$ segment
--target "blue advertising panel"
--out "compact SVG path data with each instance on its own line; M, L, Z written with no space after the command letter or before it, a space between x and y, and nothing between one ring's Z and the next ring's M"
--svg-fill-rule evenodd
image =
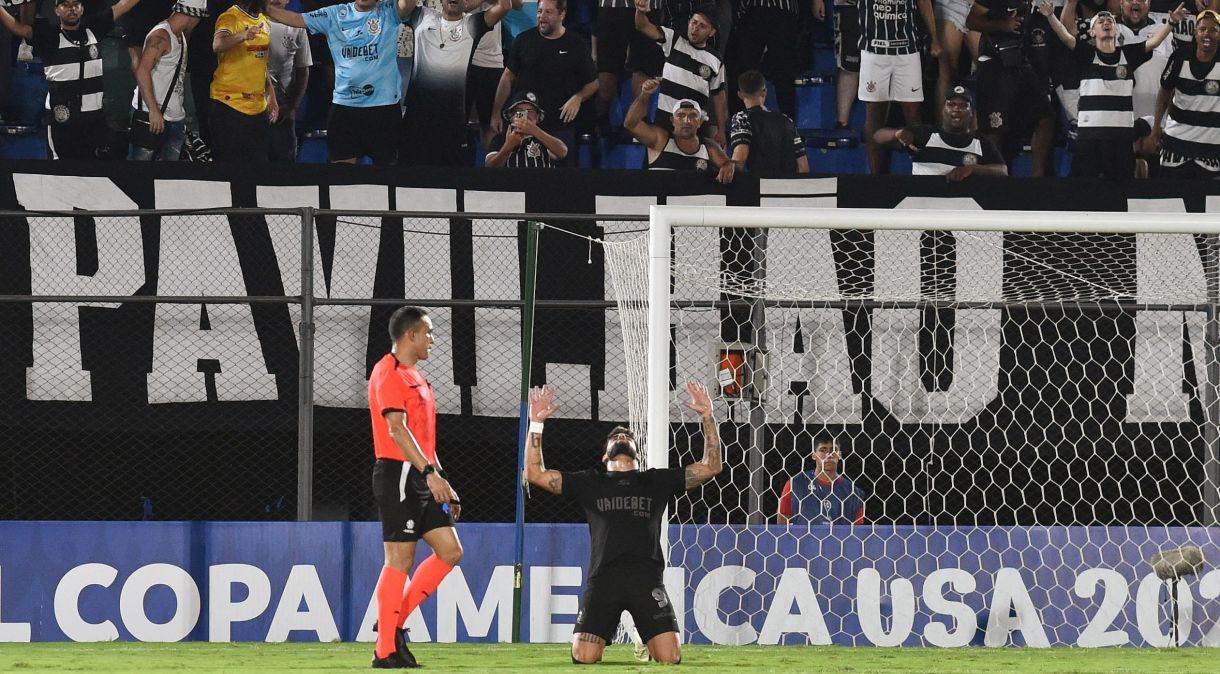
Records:
M888 646L1030 645L1035 646L1165 646L1171 641L1170 586L1153 575L1147 560L1158 551L1197 544L1208 559L1217 559L1220 530L1203 528L779 526L671 526L671 565L665 577L688 643L828 644ZM375 611L370 602L381 563L379 527L372 523L81 522L0 522L0 641L119 640L162 641L372 641ZM505 642L511 635L513 525L469 524L458 527L466 552L460 565L408 621L413 640ZM523 638L535 642L567 641L578 608L589 548L585 525L527 525L523 602ZM1178 584L1178 640L1181 645L1220 646L1220 571L1207 566Z

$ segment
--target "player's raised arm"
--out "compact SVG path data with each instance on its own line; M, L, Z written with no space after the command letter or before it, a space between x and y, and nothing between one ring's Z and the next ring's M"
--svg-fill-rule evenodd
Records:
M542 427L547 418L560 407L556 401L553 386L546 385L539 387L532 387L529 393L529 409L530 429L528 433L524 477L527 482L554 494L562 494L562 474L558 471L545 469L542 453Z
M693 489L712 479L722 471L721 449L717 426L709 393L705 385L692 381L687 383L687 390L690 400L684 400L683 404L686 408L699 414L702 420L702 430L705 442L704 457L700 462L685 466L685 489Z

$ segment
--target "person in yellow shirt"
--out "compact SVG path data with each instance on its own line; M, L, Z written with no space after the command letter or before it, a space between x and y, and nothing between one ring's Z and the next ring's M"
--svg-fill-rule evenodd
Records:
M219 61L210 88L212 103L209 119L212 141L212 156L217 161L267 162L270 126L278 118L278 107L267 67L270 46L269 21L265 14L266 0L242 0L218 16L212 45Z

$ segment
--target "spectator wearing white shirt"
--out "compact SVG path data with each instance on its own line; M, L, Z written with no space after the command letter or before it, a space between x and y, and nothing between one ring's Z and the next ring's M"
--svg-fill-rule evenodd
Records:
M295 163L297 151L296 112L308 87L309 69L313 64L307 30L273 21L270 30L271 43L268 58L268 73L273 85L280 112L276 122L271 126L269 156L272 162ZM287 0L269 0L270 5L281 9L287 7Z

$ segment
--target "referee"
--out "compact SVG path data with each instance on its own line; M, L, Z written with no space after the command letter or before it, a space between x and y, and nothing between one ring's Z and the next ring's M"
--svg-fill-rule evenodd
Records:
M530 391L530 429L527 444L525 480L551 493L577 500L584 510L590 531L591 547L588 581L574 629L571 657L574 664L591 664L600 661L607 643L613 638L623 610L629 611L653 661L676 664L681 661L678 620L663 583L664 554L660 544L660 529L665 510L675 496L706 483L721 472L722 464L717 425L707 388L693 381L686 385L690 399L682 404L701 417L705 444L703 461L680 468L641 470L634 434L623 426L613 429L605 441L602 460L606 468L573 473L545 469L541 446L544 421L559 408L551 386L535 387Z
M407 668L419 666L407 646L403 626L408 616L426 597L431 595L462 558L462 548L453 525L460 515L460 502L441 470L436 451L436 407L430 384L416 366L418 361L427 359L433 344L432 322L424 308L403 306L393 313L388 327L394 348L376 363L369 378L369 401L376 461L371 482L382 525L385 562L376 587L378 634L372 668ZM409 584L407 576L413 565L416 543L422 537L435 552L420 564Z

